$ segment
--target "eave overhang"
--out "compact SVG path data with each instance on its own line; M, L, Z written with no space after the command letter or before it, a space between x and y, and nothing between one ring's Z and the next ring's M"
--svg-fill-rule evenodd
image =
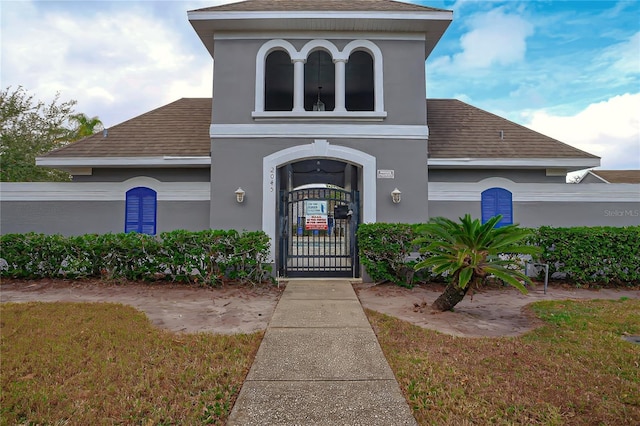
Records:
M569 172L600 166L600 158L428 158L428 164L429 168L440 168L444 169L448 168L467 169L511 169L515 168L524 169L563 169Z
M36 166L65 169L76 168L114 168L119 167L130 168L134 168L138 167L145 168L206 167L211 165L211 156L167 156L133 157L40 157L36 158Z
M422 33L426 36L425 59L427 58L453 20L453 11L443 10L419 12L359 11L293 11L289 12L263 11L240 12L222 11L196 11L188 11L188 19L210 54L214 58L214 34L228 32L276 32L280 33L317 31L375 33Z

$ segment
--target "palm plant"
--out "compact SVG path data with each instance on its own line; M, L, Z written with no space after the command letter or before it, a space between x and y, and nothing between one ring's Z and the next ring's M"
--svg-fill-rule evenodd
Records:
M91 135L98 131L102 130L104 127L102 122L97 116L89 117L83 113L79 113L70 116L69 120L74 126L70 133L70 139L74 141L78 140Z
M540 251L537 247L526 245L521 241L531 233L513 224L497 228L495 226L503 216L495 216L483 224L477 219L472 219L468 213L458 223L443 217L436 217L418 228L419 237L414 242L422 247L420 251L428 256L414 266L416 270L431 268L434 274L449 276L450 280L444 291L432 305L433 309L441 311L452 310L454 306L462 300L471 287L480 287L488 276L493 276L526 293L525 283L530 284L532 280L523 273L517 259L505 254L526 254L535 255Z

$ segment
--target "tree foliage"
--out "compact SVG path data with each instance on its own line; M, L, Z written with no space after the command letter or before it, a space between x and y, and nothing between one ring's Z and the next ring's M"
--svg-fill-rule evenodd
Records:
M93 132L103 125L97 117L90 118L83 114L75 114L73 109L77 101L61 101L58 93L49 104L36 99L20 86L14 90L10 87L0 91L0 181L20 182L39 181L69 181L69 174L58 170L37 167L35 163L36 157L93 133Z
M71 130L70 139L74 141L84 138L104 129L103 123L97 116L89 117L85 113L72 114L69 119L70 123L75 127Z
M526 293L523 283L531 283L530 279L520 271L520 267L514 257L504 255L521 254L539 254L539 248L521 243L531 232L516 225L509 225L498 228L494 226L502 219L501 215L495 216L482 225L478 219L472 219L468 213L458 223L443 217L435 217L428 223L421 226L417 231L424 236L416 239L416 243L422 245L421 251L432 254L415 265L416 270L430 268L434 274L447 274L451 279L443 294L431 305L434 309L442 311L450 310L463 299L468 290L473 286L479 287L490 274Z

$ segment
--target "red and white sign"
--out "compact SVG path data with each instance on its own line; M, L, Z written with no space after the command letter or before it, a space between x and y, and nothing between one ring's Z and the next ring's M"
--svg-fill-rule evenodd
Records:
M328 230L328 220L327 215L311 215L306 217L305 226L305 230Z

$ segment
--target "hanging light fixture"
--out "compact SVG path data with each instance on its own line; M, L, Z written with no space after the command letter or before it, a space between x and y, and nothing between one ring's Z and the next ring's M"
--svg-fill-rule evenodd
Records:
M317 79L318 89L317 100L313 105L313 111L325 111L325 105L321 100L320 94L321 92L322 86L320 86L320 81L321 59L321 55L317 53Z
M325 104L321 101L320 94L322 87L323 86L318 86L318 93L317 100L313 105L313 111L325 111Z

